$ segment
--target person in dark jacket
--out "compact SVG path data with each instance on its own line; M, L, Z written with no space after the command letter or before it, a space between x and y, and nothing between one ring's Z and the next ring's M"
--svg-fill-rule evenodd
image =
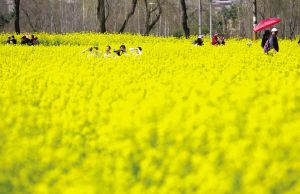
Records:
M9 35L8 38L6 42L6 44L11 44L11 37Z
M21 39L21 45L30 45L30 39L25 36L24 35Z
M30 44L33 45L35 45L36 39L34 36L35 35L32 35L30 40Z
M17 41L13 35L12 38L11 43L15 45L16 43L17 45Z
M118 54L117 55L117 56L128 55L129 55L126 51L126 46L125 45L121 45L119 50L114 49L114 53Z
M299 38L298 44L300 44L300 40Z
M279 52L279 48L277 36L278 35L278 31L277 28L273 28L271 32L272 32L272 35L269 40L270 48L271 51L273 49L275 53Z
M271 35L271 31L269 30L265 30L264 34L263 35L261 46L263 49L267 41L270 37Z
M196 39L193 43L193 45L198 46L203 46L204 41L203 40L203 36L201 35L199 35L197 39L197 41Z

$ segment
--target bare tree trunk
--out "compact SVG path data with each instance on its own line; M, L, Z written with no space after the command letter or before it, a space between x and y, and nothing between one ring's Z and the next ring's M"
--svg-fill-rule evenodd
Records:
M105 11L105 0L98 0L97 14L98 16L99 24L100 28L99 32L101 33L105 33L106 31L106 27L105 22L106 24Z
M64 1L60 0L60 7L61 11L60 9L61 13L60 23L61 25L61 33L63 33L63 29L64 25L63 23L64 13L63 6L63 2Z
M146 12L145 31L145 35L149 35L149 34L152 29L156 24L159 20L161 16L162 12L161 0L156 0L156 7L152 9L151 6L149 8L148 3L149 5L148 0L144 0L145 4ZM157 10L158 10L158 15L157 13L154 19L151 18L152 14Z
M199 5L198 10L198 18L199 22L198 20L199 26L199 30L198 31L199 35L202 34L202 1L201 0L197 0L199 1L198 4L199 2L198 7Z
M182 25L185 35L185 36L187 39L190 35L190 31L188 27L187 21L188 17L187 14L187 10L185 0L180 0L181 4L182 12Z
M26 17L28 21L29 26L32 28L33 32L37 32L37 28L36 30L35 26L31 20L31 18L27 11L23 8L22 9L22 10Z
M137 0L132 0L132 5L131 10L127 15L119 31L119 33L123 33L130 18L134 15L137 3Z
M289 38L291 39L295 38L293 36L296 28L297 14L295 15L294 13L295 9L294 9L296 6L296 2L295 0L291 0L290 10L290 14L289 29Z
M15 18L14 25L15 23L15 31L18 35L20 32L20 22L19 24L20 16L20 1L22 0L14 0Z

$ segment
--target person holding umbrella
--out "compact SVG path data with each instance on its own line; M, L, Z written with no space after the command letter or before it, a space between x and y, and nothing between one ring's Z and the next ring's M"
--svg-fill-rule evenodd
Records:
M277 40L278 31L277 28L273 28L271 31L272 35L269 40L270 48L271 51L273 49L275 53L279 52L278 38Z
M271 31L269 30L265 30L264 34L263 35L261 46L263 49L267 41L270 37L271 35Z

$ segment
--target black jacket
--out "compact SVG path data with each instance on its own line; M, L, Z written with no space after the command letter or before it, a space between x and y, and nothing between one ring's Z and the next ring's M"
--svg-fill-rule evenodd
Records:
M203 44L203 40L199 38L194 42L199 46L202 46Z
M17 44L16 38L15 40L14 38L11 40L13 44Z
M274 49L278 52L279 51L279 47L277 37L273 35L272 35L270 39L269 38L270 49Z

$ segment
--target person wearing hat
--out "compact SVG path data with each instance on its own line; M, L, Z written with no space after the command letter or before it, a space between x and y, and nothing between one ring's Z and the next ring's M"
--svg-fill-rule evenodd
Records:
M270 48L271 51L273 49L275 53L279 52L279 48L277 36L278 35L278 31L277 28L273 28L272 31L271 29L272 35L269 40Z
M203 35L199 35L197 39L197 41L196 39L193 43L193 45L198 46L203 46Z

